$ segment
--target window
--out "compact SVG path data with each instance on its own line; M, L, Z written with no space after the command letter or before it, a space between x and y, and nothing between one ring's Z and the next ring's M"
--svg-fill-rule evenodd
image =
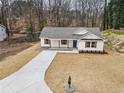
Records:
M67 45L67 40L61 40L61 44L63 45Z
M44 39L44 44L50 44L50 40L48 39Z
M96 48L97 42L90 42L92 43L91 46L92 48Z
M90 48L90 43L92 42L85 42L85 48Z
M93 41L86 41L85 44L85 48L96 48L97 46L97 42Z

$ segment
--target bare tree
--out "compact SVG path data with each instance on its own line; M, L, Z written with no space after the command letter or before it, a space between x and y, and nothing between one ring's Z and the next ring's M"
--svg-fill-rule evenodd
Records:
M41 31L44 26L44 25L55 26L85 26L90 27L101 26L102 22L102 16L104 11L105 1L103 0L25 0L27 1L19 0L12 1L10 0L0 0L1 4L2 2L1 11L1 22L9 29L11 28L11 24L14 23L14 19L24 17L28 25L26 26L31 27L33 28L31 29L35 29L36 22L36 20L39 26L38 27ZM8 35L9 37L9 30L7 30Z
M6 32L8 36L8 41L9 39L10 33L9 29L10 31L10 22L9 24L10 18L11 9L10 4L11 0L0 0L1 4L1 21L2 19L1 23L5 26L6 26Z
M33 2L35 6L34 6L37 12L37 13L39 20L39 24L41 30L43 28L45 19L44 16L43 4L43 0L33 0Z

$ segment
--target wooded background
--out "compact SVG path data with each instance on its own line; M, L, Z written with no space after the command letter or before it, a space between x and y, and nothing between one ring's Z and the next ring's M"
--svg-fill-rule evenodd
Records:
M9 36L11 32L26 31L33 39L34 35L32 34L36 31L41 31L44 26L53 26L66 27L70 26L89 27L99 27L104 30L105 29L113 28L115 29L119 29L124 27L124 0L110 0L110 2L109 2L106 0L0 0L0 24L6 25L8 37Z

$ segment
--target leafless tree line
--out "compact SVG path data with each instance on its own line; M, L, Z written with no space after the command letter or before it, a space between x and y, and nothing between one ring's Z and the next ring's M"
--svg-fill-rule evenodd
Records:
M25 17L26 21L29 24L27 25L33 32L35 24L35 22L34 21L36 17L38 19L39 27L41 30L43 26L80 26L91 27L95 27L97 26L102 27L102 21L104 9L104 0L14 0L16 1L10 0L0 0L1 4L0 5L0 23L4 24L7 28L8 29L7 33L9 34L9 30L11 29L11 24L14 23L14 19L18 18Z
M43 2L46 4L44 4L46 8L45 7L45 11L48 11L46 15L47 18L50 23L50 25L53 24L55 26L84 26L88 27L101 26L102 24L102 19L104 7L104 0L48 0L47 2Z

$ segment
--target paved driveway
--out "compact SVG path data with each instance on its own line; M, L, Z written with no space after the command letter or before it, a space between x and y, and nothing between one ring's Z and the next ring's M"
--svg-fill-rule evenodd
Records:
M53 92L49 89L44 80L45 73L47 69L52 61L56 54L56 52L54 51L42 51L40 54L33 59L26 65L18 71L6 78L0 81L0 93L51 93ZM18 59L17 60L18 62Z

